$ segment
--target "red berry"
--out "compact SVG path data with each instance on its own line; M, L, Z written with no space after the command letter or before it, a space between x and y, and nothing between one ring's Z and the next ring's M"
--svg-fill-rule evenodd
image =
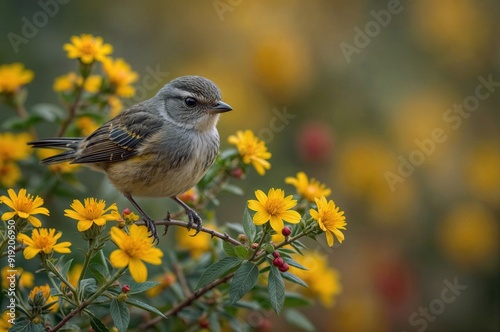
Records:
M279 252L276 251L272 253L273 257L276 258L280 257L280 256Z
M122 293L128 293L130 290L131 289L129 285L126 284L122 286Z
M291 230L290 227L286 226L282 229L282 235L284 235L286 237L290 235L291 234Z
M243 169L238 167L239 168L235 168L230 171L230 175L235 178L238 179L239 179L243 178L244 174L244 173Z
M282 272L285 272L289 270L289 265L287 263L283 262L283 264L279 266L278 265L278 269Z
M199 324L200 328L201 328L205 329L209 327L209 323L207 319L205 318L200 318L198 322L199 322Z
M284 263L283 259L280 257L278 257L273 260L273 265L279 267L283 265Z

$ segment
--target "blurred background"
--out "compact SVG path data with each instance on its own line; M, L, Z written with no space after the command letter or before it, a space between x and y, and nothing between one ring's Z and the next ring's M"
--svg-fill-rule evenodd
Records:
M331 307L318 306L304 311L319 331L500 331L499 249L500 179L500 2L493 0L424 0L414 1L334 0L313 1L283 0L260 2L246 0L182 1L59 1L45 9L41 2L0 2L0 63L22 62L36 74L29 86L28 107L40 102L59 103L52 87L54 78L76 68L61 47L73 34L88 33L100 36L114 47L113 57L123 57L140 76L135 86L137 92L129 104L153 96L161 85L180 75L195 74L210 78L222 89L223 99L235 109L221 117L219 128L223 148L228 146L227 137L238 130L251 129L264 140L273 154L271 170L263 178L253 173L242 184L245 188L245 197L226 196L217 211L218 223L238 221L247 199L253 198L253 190L281 187L291 194L295 190L283 180L301 171L329 185L333 199L347 215L346 241L338 247L316 245L340 274L342 291ZM104 177L96 173L83 173L96 184L91 188L110 201L126 202L113 190L102 184ZM270 315L274 331L286 329L284 322ZM0 105L0 120L14 113ZM12 42L12 33L22 37L21 42ZM27 21L38 24L33 30L26 26ZM39 129L51 135L54 128Z

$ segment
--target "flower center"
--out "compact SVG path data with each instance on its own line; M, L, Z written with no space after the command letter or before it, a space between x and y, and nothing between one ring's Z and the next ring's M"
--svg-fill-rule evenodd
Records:
M128 244L124 250L130 258L139 258L144 256L144 252L147 247L147 243L145 243L143 239L140 239L130 238Z
M19 212L23 212L29 214L32 210L32 205L33 201L31 195L28 194L27 196L18 198L16 206L16 210Z
M99 205L98 203L92 202L88 204L86 208L86 214L88 219L93 220L99 218L102 214L102 209Z
M96 53L96 48L93 42L87 42L89 43L84 43L81 47L81 52L88 55L92 55Z
M275 216L283 211L284 206L283 201L282 199L281 199L272 198L268 199L265 206L266 210L270 215Z

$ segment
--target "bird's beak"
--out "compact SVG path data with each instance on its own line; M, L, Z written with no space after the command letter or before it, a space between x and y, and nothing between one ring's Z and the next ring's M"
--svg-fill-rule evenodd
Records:
M232 107L226 103L222 102L223 101L218 101L217 104L210 109L209 108L209 113L214 114L220 113L227 112L232 110Z

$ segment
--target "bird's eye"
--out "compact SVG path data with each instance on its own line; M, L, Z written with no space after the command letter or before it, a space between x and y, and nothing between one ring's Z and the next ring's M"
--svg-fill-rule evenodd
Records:
M188 107L192 107L196 106L197 102L198 101L194 98L192 97L188 97L184 100L185 102L185 103Z

